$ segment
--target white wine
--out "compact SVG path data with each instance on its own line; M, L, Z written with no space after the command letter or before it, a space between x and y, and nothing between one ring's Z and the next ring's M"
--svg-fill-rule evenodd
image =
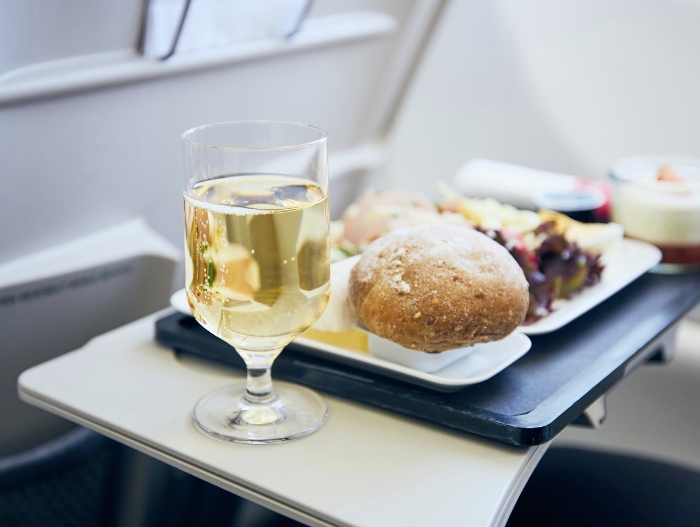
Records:
M327 198L320 187L305 179L273 174L244 175L227 176L197 183L185 193L186 269L186 285L188 300L194 315L204 327L235 347L252 351L271 351L286 345L317 320L327 304L330 291L329 211Z

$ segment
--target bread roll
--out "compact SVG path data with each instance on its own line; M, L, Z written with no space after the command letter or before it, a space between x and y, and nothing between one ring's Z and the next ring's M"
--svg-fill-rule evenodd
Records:
M506 249L485 235L467 227L444 225L425 225L396 230L375 241L368 246L350 275L350 299L360 322L372 332L408 348L429 352L438 352L501 339L511 333L524 320L529 303L528 284L521 269Z

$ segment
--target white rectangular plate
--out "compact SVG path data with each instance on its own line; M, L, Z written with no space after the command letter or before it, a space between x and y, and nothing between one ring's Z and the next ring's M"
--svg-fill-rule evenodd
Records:
M534 324L519 327L519 331L528 335L533 335L549 333L559 329L607 299L639 277L661 261L661 251L653 245L644 242L628 239L622 239L615 251L605 255L604 266L600 283L585 289L569 300L558 300L553 303L554 311Z
M435 372L428 373L375 357L362 351L351 351L305 337L296 338L293 345L296 350L307 355L321 357L414 384L445 392L456 391L468 385L482 382L492 377L524 355L531 348L531 340L525 335L516 331L499 341L475 345L473 351L464 357ZM171 305L181 313L191 315L184 288L171 296Z
M305 337L298 337L293 344L294 348L301 353L323 358L411 383L444 392L454 392L465 386L485 381L512 364L527 352L533 344L527 336L515 331L502 340L485 344L477 344L469 355L458 360L433 373L424 372L372 356L361 351L351 351ZM170 298L171 305L180 312L189 315L190 311L185 290L181 289Z
M310 355L320 356L353 366L372 371L415 384L446 392L458 390L465 386L482 382L495 375L524 355L531 348L531 341L525 336L549 333L561 328L608 298L656 265L661 259L661 252L651 244L634 240L623 239L615 251L606 255L605 266L600 282L594 286L587 288L570 300L559 300L554 303L555 311L534 324L523 326L503 340L475 346L474 352L436 372L428 373L378 358L360 351L354 352L304 337L296 338L297 350ZM172 295L171 304L186 315L190 313L184 289Z

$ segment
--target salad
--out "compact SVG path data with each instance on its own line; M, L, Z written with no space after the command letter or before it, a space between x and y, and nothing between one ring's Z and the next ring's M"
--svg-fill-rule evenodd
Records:
M478 230L505 247L522 269L529 285L530 302L524 325L531 324L551 313L554 300L572 297L578 292L599 282L604 268L600 254L613 243L609 236L600 236L603 231L608 232L607 226L599 224L582 224L556 212L542 210L537 212L518 209L491 199L479 199L462 196L443 184L439 187L442 197L436 204L422 194L399 191L378 192L370 190L346 210L340 220L331 223L332 260L338 261L361 253L364 247L384 234L402 227L434 223L445 223L459 225ZM619 233L610 228L610 235L615 239Z

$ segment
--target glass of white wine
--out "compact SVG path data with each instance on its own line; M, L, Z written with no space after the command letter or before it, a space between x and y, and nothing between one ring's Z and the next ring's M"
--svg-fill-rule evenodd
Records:
M323 130L306 124L268 121L240 121L218 123L191 129L182 135L185 145L185 237L187 298L193 315L208 330L235 348L247 366L247 381L207 394L196 405L193 416L196 426L205 433L223 440L246 443L276 443L303 437L320 428L328 417L326 403L313 391L289 383L271 383L271 366L282 349L316 321L326 307L330 292L329 219L326 134Z

